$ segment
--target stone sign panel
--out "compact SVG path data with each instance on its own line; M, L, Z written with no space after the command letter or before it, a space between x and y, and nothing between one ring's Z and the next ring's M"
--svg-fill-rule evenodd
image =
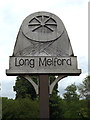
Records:
M30 56L21 56L17 57L10 57L10 66L9 64L10 70L7 70L7 75L13 75L28 74L53 74L58 75L60 74L73 75L71 74L76 75L74 74L78 75L80 74L80 70L77 69L77 57L63 57L47 56L32 56L34 57Z
M14 49L13 55L16 56L72 56L73 54L72 48L70 42L70 41L65 28L61 20L56 15L46 12L39 12L32 14L27 17L26 18L23 22L20 28L17 38L16 43Z
M22 24L18 33L16 41L14 48L13 54L10 58L9 63L9 70L6 70L6 74L9 75L28 74L57 74L78 75L81 73L81 69L80 71L77 67L77 57L75 57L73 52L71 44L66 30L60 18L55 15L51 13L45 12L36 12L26 17L22 23Z

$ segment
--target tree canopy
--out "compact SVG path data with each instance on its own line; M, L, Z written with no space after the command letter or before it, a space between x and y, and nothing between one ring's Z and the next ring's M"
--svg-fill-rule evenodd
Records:
M80 97L86 99L90 99L90 76L88 76L83 80L82 85L81 83L78 87L78 89L80 93Z
M78 99L79 101L79 95L77 93L77 88L75 84L76 83L72 84L68 86L67 87L65 90L66 91L63 95L65 100L68 102L69 102L73 100L77 101Z
M19 76L16 78L16 82L14 88L13 86L15 93L16 91L16 99L19 98L26 98L27 96L32 99L35 99L37 96L33 87L29 81L22 77ZM33 81L37 83L37 76L32 76Z
M90 76L87 76L84 80L81 85L76 86L75 83L74 83L70 85L65 88L65 94L64 92L63 97L62 99L59 95L58 97L58 92L57 87L58 89L58 84L56 84L52 93L52 95L50 95L49 103L50 111L50 119L60 119L65 120L63 119L76 120L82 120L89 119L90 117L89 115L90 111L90 107L87 106L90 106L90 100L88 95L89 91L88 92L90 84L88 84L90 80ZM27 80L17 76L16 81L14 88L14 91L16 91L16 98L15 100L6 98L3 98L2 101L2 120L9 120L16 119L23 120L30 119L34 120L38 118L39 118L39 101L38 96L37 96L33 87ZM50 76L50 84L55 80L55 76ZM32 78L37 84L37 76L32 76ZM76 92L79 91L79 94ZM88 85L88 89L87 87Z

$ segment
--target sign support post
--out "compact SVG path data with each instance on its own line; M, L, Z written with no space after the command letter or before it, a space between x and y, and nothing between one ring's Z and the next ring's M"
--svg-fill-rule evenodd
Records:
M49 119L49 76L47 75L39 75L39 92L40 106L40 118L45 118Z

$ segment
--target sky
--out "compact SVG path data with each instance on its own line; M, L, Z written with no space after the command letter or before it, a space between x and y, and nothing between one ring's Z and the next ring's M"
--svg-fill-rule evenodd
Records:
M82 69L82 74L79 76L69 76L63 79L58 83L59 87L58 90L60 91L60 95L64 93L64 89L69 85L75 82L76 85L79 85L84 79L88 74L88 0L44 0L46 1L38 0L13 0L0 0L0 74L1 92L0 96L11 98L15 98L15 92L13 92L13 87L15 84L16 76L6 76L5 72L6 71L4 70L9 68L9 56L12 56L13 50L18 32L23 20L29 15L35 12L41 11L45 11L50 12L58 16L63 22L68 33L70 40L74 53L75 56L77 56L78 64L78 68L81 69Z

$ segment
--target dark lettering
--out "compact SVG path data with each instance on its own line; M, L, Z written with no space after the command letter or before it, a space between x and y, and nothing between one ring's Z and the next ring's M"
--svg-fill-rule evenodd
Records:
M53 65L56 66L57 58L54 58L54 60Z
M39 66L46 66L46 56L43 61L40 57L39 60Z
M68 63L66 64L71 66L72 65L71 61L71 57L69 60L68 58L66 62Z
M35 63L34 59L30 59L29 63L31 68L34 68L35 64Z
M58 65L61 65L62 64L62 60L60 59L58 59L57 62Z
M52 60L51 59L47 59L47 65L50 65L48 66L52 65Z
M17 58L15 58L15 66L20 66L17 62Z
M22 66L24 65L24 60L22 59L19 60L19 65Z
M66 59L62 59L62 65L64 65L64 60L66 63Z

